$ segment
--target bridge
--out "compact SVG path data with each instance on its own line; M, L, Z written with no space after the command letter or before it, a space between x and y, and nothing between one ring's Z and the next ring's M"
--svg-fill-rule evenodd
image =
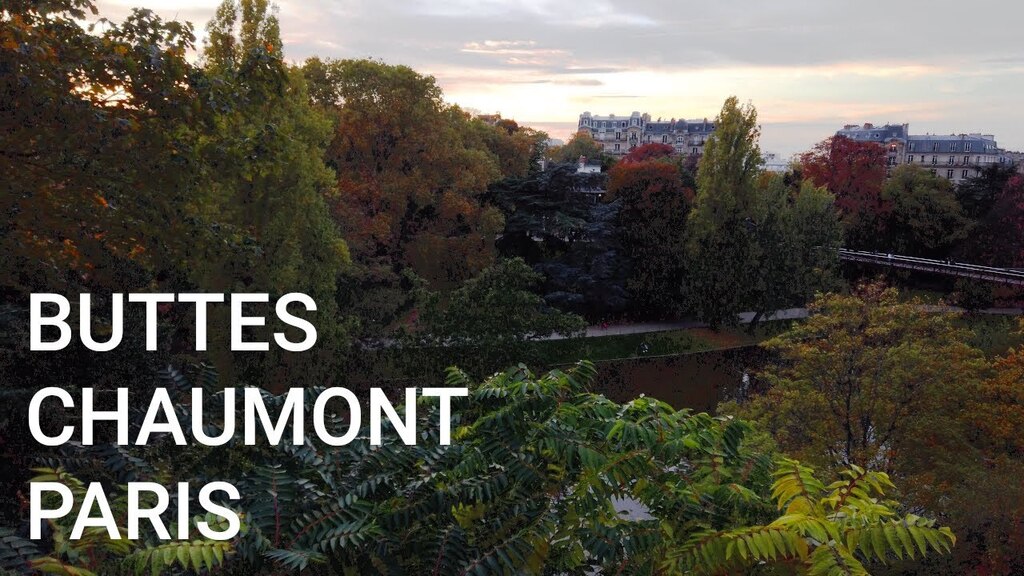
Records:
M989 267L947 260L937 260L892 254L852 250L839 248L839 256L840 260L885 266L897 268L922 271L952 276L976 279L1016 286L1024 286L1024 270Z

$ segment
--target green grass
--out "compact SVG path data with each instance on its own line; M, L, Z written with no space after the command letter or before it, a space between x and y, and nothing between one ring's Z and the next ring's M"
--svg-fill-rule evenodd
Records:
M559 364L577 361L581 358L598 361L645 356L654 356L706 351L716 348L714 344L690 329L665 332L604 336L573 340L555 340L530 343L536 353L548 364ZM648 349L645 354L639 353L642 343L647 343Z

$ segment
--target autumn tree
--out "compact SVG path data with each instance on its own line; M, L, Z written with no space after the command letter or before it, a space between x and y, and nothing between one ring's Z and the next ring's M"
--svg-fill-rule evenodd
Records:
M992 574L1017 574L1024 568L1024 485L1020 481L1024 471L1024 445L1019 432L1024 424L1024 348L1018 346L994 361L990 374L965 406L961 418L970 431L971 449L948 459L948 467L957 477L934 496L964 537L963 546L958 546L953 559L956 563L953 569L964 571L978 566ZM1024 321L1018 327L1024 334Z
M683 277L687 219L694 196L692 175L685 173L680 164L663 159L647 161L624 161L615 165L609 173L607 201L621 201L617 224L623 254L631 262L631 278L628 284L635 310L644 317L662 317L675 315L680 309L681 281Z
M494 240L504 224L500 210L483 204L480 199L488 184L502 176L502 162L480 137L480 129L463 111L445 104L435 80L402 66L389 66L370 60L340 60L328 62L330 85L316 88L335 99L333 110L337 126L327 157L338 178L329 202L365 281L364 291L389 290L397 297L406 290L397 284L398 273L407 268L437 287L459 285L494 260ZM394 319L394 303L385 305L381 311L364 316L382 326Z
M961 407L974 396L988 366L982 353L968 344L968 332L956 323L954 314L927 310L917 298L902 302L896 290L869 283L852 295L824 294L809 305L809 319L764 344L780 358L761 374L769 388L737 411L761 424L786 453L823 467L840 467L852 464L887 472L904 481L900 488L922 498L932 484L911 480L918 475L929 475L944 455L966 446L966 430L958 416Z
M894 290L868 284L852 296L824 295L813 303L809 320L766 344L780 359L760 375L769 389L744 404L722 406L723 411L750 418L771 434L781 450L825 468L845 467L852 463L878 470L888 470L908 505L946 518L961 539L952 556L941 561L897 564L899 574L970 573L1015 574L1024 564L1021 548L1022 488L1019 480L1024 470L1024 454L1017 430L1024 425L1020 391L1024 364L1018 348L990 365L980 351L967 344L971 336L951 313L929 309L918 300L903 301Z
M185 59L195 40L190 24L164 21L148 10L135 10L120 25L104 21L89 31L79 23L98 14L89 0L64 0L44 3L16 0L0 9L0 170L4 175L4 190L0 197L0 249L5 254L0 269L0 288L11 301L22 301L29 292L124 291L147 286L155 275L170 268L171 253L189 231L182 224L181 204L175 201L192 188L193 144L183 133L187 125L202 120L194 82L197 70Z
M546 151L548 136L545 132L520 125L512 119L500 119L492 125L477 118L470 118L467 131L475 136L476 141L468 140L467 144L475 148L484 147L497 158L501 174L503 178L522 177L540 170L540 163Z
M671 145L660 143L648 143L633 149L623 157L622 162L628 163L635 162L645 162L670 157L675 155L675 150Z
M842 136L834 136L819 143L810 151L800 157L802 176L809 179L817 186L825 186L836 198L836 207L841 213L847 246L862 249L883 249L878 243L885 216L891 207L882 194L882 187L886 177L887 156L884 147L872 142L861 142Z
M576 163L581 156L594 161L601 160L604 155L603 146L599 143L587 132L577 132L563 145L550 148L547 153L547 157L555 162L564 163Z

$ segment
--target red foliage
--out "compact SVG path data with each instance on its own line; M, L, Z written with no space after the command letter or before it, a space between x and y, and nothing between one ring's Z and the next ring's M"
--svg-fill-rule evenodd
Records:
M883 216L891 210L891 206L882 198L882 187L886 177L887 154L883 146L869 142L860 142L841 136L836 136L822 141L811 150L801 156L803 174L817 186L824 186L836 196L836 204L841 212L847 228L877 228L873 231L878 233L877 227ZM869 234L871 230L861 230L864 234Z
M627 155L623 157L622 162L627 163L631 163L644 162L672 156L675 152L673 147L669 145L660 143L649 143L633 149Z

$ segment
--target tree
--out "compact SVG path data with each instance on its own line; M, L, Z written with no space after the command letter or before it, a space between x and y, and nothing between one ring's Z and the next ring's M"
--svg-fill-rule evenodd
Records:
M752 331L763 316L774 311L795 306L802 306L814 296L816 292L833 288L838 285L838 249L842 242L842 230L834 204L834 196L822 187L815 187L808 179L797 185L787 185L785 176L776 174L763 174L758 183L758 219L749 222L756 245L749 267L749 275L734 289L744 294L743 302L746 309L755 313L749 325Z
M968 332L956 324L954 314L926 310L918 299L901 301L897 292L872 283L861 287L855 295L825 294L809 305L810 318L764 345L780 356L780 364L768 367L762 375L769 388L763 395L754 398L737 412L753 419L770 432L783 451L830 470L852 464L889 473L906 481L899 488L917 494L927 489L927 482L917 486L909 478L929 470L928 462L964 445L964 430L958 423L958 408L974 396L987 367L983 354L968 344Z
M697 182L698 192L687 222L685 303L696 316L714 326L737 322L737 314L744 311L754 311L751 331L765 313L803 303L814 292L834 285L837 263L835 251L841 240L830 194L808 183L794 183L791 176L768 175L761 172L756 109L751 106L741 107L733 96L726 101L698 168Z
M962 455L950 465L960 480L938 494L951 521L964 538L955 555L956 566L965 569L981 567L993 574L1014 574L1024 569L1024 487L1020 482L1024 469L1024 444L1018 431L1024 426L1024 348L1016 347L994 362L991 373L964 408L963 420L969 430L974 453ZM1024 333L1024 321L1019 326Z
M667 144L657 143L648 143L633 149L623 157L622 162L626 163L637 162L643 162L671 157L675 155L675 149L671 146Z
M532 152L521 146L510 146L512 156L502 158L495 143L511 137L522 143L536 143L537 134L523 131L509 137L506 130L485 125L459 109L444 103L441 91L432 77L424 76L404 66L392 66L365 59L307 63L306 70L315 86L316 98L335 119L336 128L325 158L338 174L335 186L326 195L333 215L349 245L354 263L352 288L344 290L340 300L361 319L360 334L367 338L390 330L413 307L408 272L424 279L435 289L452 289L494 262L494 242L504 223L500 210L482 201L488 186L506 173L520 173Z
M584 157L590 160L599 160L603 158L604 154L602 145L594 140L594 139L588 132L577 132L563 145L550 148L547 153L547 157L554 162L561 163L576 163L580 157Z
M1000 193L1004 190L1010 179L1018 173L1014 165L993 164L981 170L977 175L963 181L956 187L955 194L966 215L970 218L979 219L990 213L995 202Z
M196 92L196 70L184 57L195 41L190 24L164 21L148 10L135 10L120 24L105 22L90 32L78 23L98 12L89 0L64 0L43 3L15 0L0 10L0 171L5 174L4 193L0 195L0 249L5 255L0 271L0 290L12 301L26 301L29 292L102 292L142 288L170 268L188 232L178 199L192 188L193 143L182 135L187 126L203 120L203 110Z
M846 237L846 246L859 249L889 249L878 244L886 216L891 208L889 202L882 196L882 188L886 178L887 155L884 147L872 142L861 142L842 136L835 136L818 143L812 150L803 154L800 160L802 174L817 186L825 186L836 198L836 206L840 213Z
M888 252L925 257L945 257L955 244L968 237L970 225L954 195L952 187L948 180L917 166L905 165L896 168L883 186L882 197L890 209L883 219L885 233L883 237Z
M478 118L472 118L468 124L468 130L476 134L480 142L471 144L475 147L484 147L497 158L502 178L521 177L540 170L540 162L547 148L548 135L544 132L520 125L512 119L499 119L493 125Z
M967 237L957 252L960 257L976 263L999 267L1014 268L1024 267L1024 177L1018 174L1009 177L998 192L990 201L991 207L977 222L977 229Z
M330 118L310 105L303 75L284 63L278 22L265 0L226 0L208 24L208 42L202 58L222 107L215 112L209 128L198 135L198 150L204 162L200 171L201 191L192 207L194 217L217 224L204 234L208 239L194 241L188 279L195 285L219 292L266 292L277 295L297 291L310 295L318 305L318 352L300 356L275 350L268 354L246 356L231 354L228 348L229 311L225 306L211 311L211 353L226 381L241 376L249 383L271 382L282 383L300 373L317 382L327 378L337 362L337 350L347 346L348 312L342 313L335 298L350 258L348 245L340 236L325 201L336 177L323 160L332 131ZM267 325L266 335L286 328L276 321Z
M759 132L756 109L752 105L740 106L738 99L734 96L727 99L715 123L716 130L707 141L697 174L697 192L693 207L688 217L687 264L688 273L686 291L690 308L702 319L714 326L735 321L735 316L744 306L743 293L755 252L752 222L758 219L753 210L757 203L756 181L762 162L758 144Z
M534 360L527 345L532 340L557 335L569 338L579 336L586 327L582 318L549 308L535 291L544 277L533 270L520 258L498 261L446 297L436 292L425 295L423 308L417 319L421 329L412 335L412 345L429 348L432 353L441 356L439 369L452 365L462 365L478 375L490 373L519 359Z
M692 176L685 173L679 164L667 160L645 161L624 161L613 166L609 174L607 201L621 200L617 223L623 253L630 260L632 272L629 287L635 309L645 317L663 317L672 315L680 309L680 282L683 277L687 219L694 196Z

